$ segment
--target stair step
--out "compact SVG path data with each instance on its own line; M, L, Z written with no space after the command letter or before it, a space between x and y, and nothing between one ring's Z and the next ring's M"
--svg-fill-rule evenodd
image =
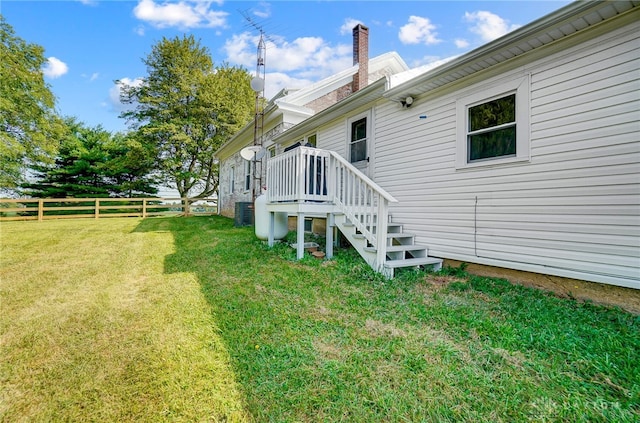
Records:
M387 240L398 239L396 240L404 239L404 240L408 239L412 239L416 236L414 234L404 233L388 233L387 236ZM362 234L360 233L356 233L351 236L355 239L363 239L366 237Z
M396 223L388 223L387 226L388 230L390 229L394 229L401 228L402 226L402 224ZM352 221L347 221L342 224L346 227L353 227L356 225L351 222ZM377 229L377 224L370 226L375 229L376 227Z
M385 262L384 266L388 268L393 268L408 267L426 265L441 265L442 259L431 257L425 257L423 258L416 258L397 260L389 260Z
M405 245L395 245L386 247L386 252L395 252L412 251L425 250L428 248L426 247L414 244L409 244ZM365 247L365 250L371 252L375 252L378 250L374 247Z
M409 233L388 233L387 236L388 239L393 238L412 238L416 235Z

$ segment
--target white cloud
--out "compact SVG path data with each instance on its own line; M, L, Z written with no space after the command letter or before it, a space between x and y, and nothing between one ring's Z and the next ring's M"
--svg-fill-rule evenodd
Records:
M122 91L123 87L132 86L137 87L143 84L144 80L140 78L131 79L127 77L122 78L111 87L109 91L109 104L115 111L120 112L125 110L131 107L131 106L127 104L123 104L120 100L120 95Z
M314 81L309 79L292 77L291 75L279 72L274 72L265 74L265 92L264 94L265 98L270 99L281 90L285 88L302 88L311 85Z
M478 11L474 12L466 12L464 16L464 20L473 24L470 31L479 35L484 42L488 42L498 38L505 34L518 28L520 25L509 24L509 21L504 19L499 16L487 11Z
M457 48L467 48L470 44L467 40L463 39L455 39L454 42Z
M268 3L263 1L258 4L258 6L262 9L258 10L253 10L253 14L258 17L261 18L267 18L271 16L271 5Z
M89 82L92 82L98 79L99 77L99 73L97 72L95 72L90 75L84 74L84 72L81 76L84 78L89 80Z
M362 21L355 19L351 18L347 18L344 23L340 28L340 34L343 35L348 35L352 34L353 29L356 25L361 24L365 25Z
M324 77L352 66L352 46L343 44L332 46L320 37L301 37L289 42L282 38L271 36L266 43L266 70L273 72L301 72L307 75L315 75L319 77ZM223 48L227 55L227 61L244 66L251 71L256 68L256 47L258 43L259 37L246 32L234 36L227 40Z
M68 65L55 57L49 57L43 69L43 74L47 77L54 79L58 78L68 72Z
M265 97L270 98L283 88L302 88L314 82L349 68L353 65L352 46L346 44L330 45L323 39L319 37L301 37L289 42L282 37L270 36L266 44L266 55L265 66L266 76ZM225 61L237 65L241 65L252 72L256 69L256 52L259 36L245 32L234 36L227 40L223 48L227 56Z
M177 3L173 3L166 1L162 3L157 3L153 0L140 0L133 12L137 18L159 28L175 27L182 28L221 27L226 25L227 12L210 10L210 6L215 2L209 1L181 1Z
M431 45L439 43L441 40L437 38L436 26L427 18L416 16L409 16L409 22L400 28L399 38L403 44L420 44Z

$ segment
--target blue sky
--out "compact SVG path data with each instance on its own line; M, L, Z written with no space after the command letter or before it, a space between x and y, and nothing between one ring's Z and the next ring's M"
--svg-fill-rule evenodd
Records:
M43 46L49 62L43 73L58 100L57 106L61 114L75 117L91 126L100 125L110 131L126 131L126 122L118 117L123 108L118 99L117 80L135 84L147 73L142 60L162 37L171 38L191 33L208 47L216 64L242 65L250 71L255 71L256 49L259 33L250 23L262 27L268 37L266 60L266 96L270 97L284 87L298 88L352 66L352 45L351 30L358 21L370 28L370 58L393 50L398 52L410 67L417 67L464 53L566 5L568 1L284 1L255 2L235 1L170 1L156 0L122 1L76 0L56 1L0 0L0 12L23 40Z

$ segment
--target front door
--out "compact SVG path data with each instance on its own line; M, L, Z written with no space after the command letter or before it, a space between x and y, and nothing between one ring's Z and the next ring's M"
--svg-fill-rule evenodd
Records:
M370 124L368 115L364 115L349 120L348 130L349 128L349 143L348 147L349 161L358 169L366 175L369 176L369 165L371 161L370 152Z

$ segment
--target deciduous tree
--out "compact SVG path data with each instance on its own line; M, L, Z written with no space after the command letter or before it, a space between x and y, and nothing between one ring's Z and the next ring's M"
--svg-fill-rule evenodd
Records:
M24 179L26 167L30 164L50 161L63 135L64 126L54 110L55 98L43 77L42 68L46 61L43 48L35 44L28 43L16 36L12 27L0 16L0 189L9 190L16 188Z
M137 133L137 137L155 148L158 169L167 183L176 188L182 197L201 198L210 196L218 190L218 163L214 156L215 151L237 131L252 118L254 95L250 87L251 75L241 68L224 65L215 67L207 48L191 35L169 39L164 38L153 47L145 62L148 74L141 85L123 87L121 101L133 107L122 115Z

